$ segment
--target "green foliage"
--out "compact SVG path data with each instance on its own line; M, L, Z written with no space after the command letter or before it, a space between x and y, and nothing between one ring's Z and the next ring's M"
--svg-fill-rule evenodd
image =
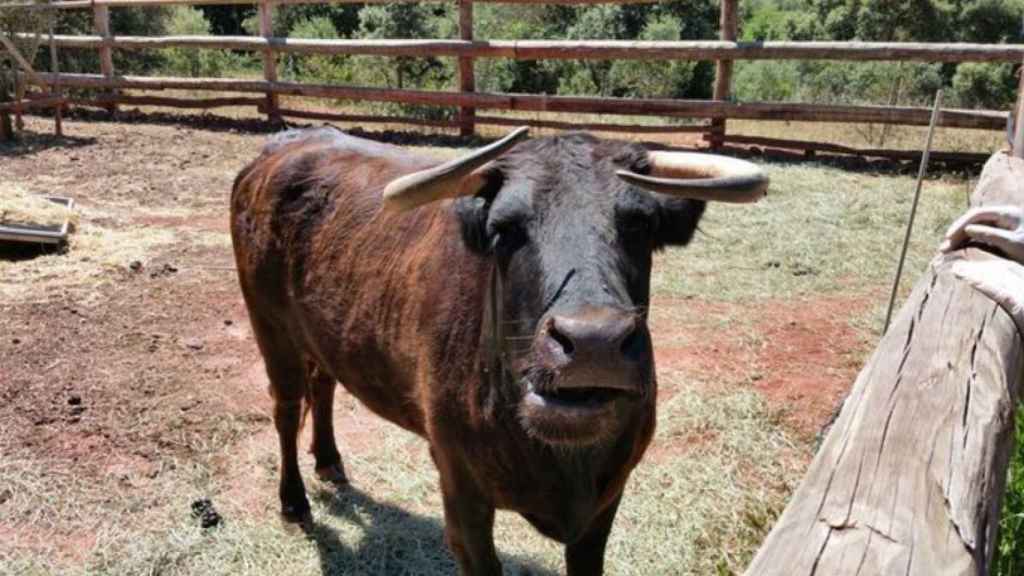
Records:
M614 96L640 98L647 97L670 98L708 98L713 77L713 69L709 63L678 61L614 61L609 71L608 77ZM648 22L640 35L640 40L649 41L677 41L682 27L676 16L662 15Z
M289 54L285 60L284 77L301 81L335 83L352 83L352 72L348 56L318 55L294 56ZM318 16L308 19L297 21L289 33L289 37L311 39L338 39L340 36L332 20L325 16Z
M1011 454L1002 513L999 526L999 541L995 550L992 574L996 576L1020 576L1024 571L1024 419L1018 410L1015 422L1014 448Z
M952 81L953 94L958 105L969 108L1007 109L1011 107L1016 98L1017 82L1012 65L1006 64L982 63L965 63L958 66Z
M218 77L226 70L233 70L242 66L242 59L227 51L202 49L173 48L164 51L164 68L169 72L193 77L208 76ZM166 27L167 35L192 35L199 36L211 34L210 24L205 18L202 11L186 6L173 6L170 11Z

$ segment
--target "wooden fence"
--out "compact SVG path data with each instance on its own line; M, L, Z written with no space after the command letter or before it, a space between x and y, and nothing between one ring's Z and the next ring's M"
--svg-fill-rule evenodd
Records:
M422 0L418 1L455 1L458 5L459 38L450 40L317 40L273 37L272 30L275 6L302 3L372 3L396 0L164 0L63 0L44 4L21 4L24 9L92 9L96 35L54 37L60 49L97 49L100 59L100 74L40 74L26 80L30 83L57 83L66 88L91 88L105 91L95 98L71 100L81 104L101 105L111 110L119 103L205 108L254 104L272 120L289 117L346 121L399 123L456 128L468 136L480 124L530 124L534 126L642 133L663 132L699 132L715 147L727 142L749 143L749 137L726 134L726 119L927 125L931 111L923 107L833 105L772 102L737 102L732 99L732 63L737 60L776 59L818 59L859 61L976 62L1021 62L1024 58L1024 45L938 44L858 42L737 42L737 0L722 0L720 41L498 40L483 41L474 39L473 3L550 4L646 3L651 0ZM481 58L611 60L716 60L717 70L713 100L644 99L481 93L475 90L474 61ZM286 82L278 80L277 54L305 54L450 57L458 60L458 91L427 91ZM109 26L109 9L120 7L202 4L256 4L259 16L260 36L180 36L158 37L115 36ZM118 76L113 68L113 50L142 50L166 48L223 49L257 52L263 56L263 80ZM280 95L458 107L459 117L454 121L328 113L280 107ZM515 119L478 115L479 110L557 112L711 119L710 125L658 125L627 123L578 123L547 119ZM1004 130L1008 114L1000 111L943 110L938 121L938 126ZM123 90L157 91L167 89L251 93L262 97L188 99L121 94ZM771 138L771 146L811 149L810 143ZM906 156L907 151L869 150L874 156ZM835 146L837 152L859 150Z
M1014 421L1024 379L1024 345L1014 320L993 301L953 275L954 266L960 261L991 262L1000 258L977 248L966 248L951 254L937 254L856 380L837 421L825 439L808 472L747 571L748 576L876 575L897 574L912 576L982 576L989 574L996 545L1007 469L1013 444ZM1024 159L998 152L986 164L971 200L972 206L1024 205Z

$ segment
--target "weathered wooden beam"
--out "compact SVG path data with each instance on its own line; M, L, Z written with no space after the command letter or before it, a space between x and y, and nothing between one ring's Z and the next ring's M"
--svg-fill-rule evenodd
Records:
M1018 95L1015 118L1015 132L1012 143L1012 153L1017 158L1024 158L1024 63L1018 70L1019 80Z
M971 248L935 258L859 375L838 418L793 497L746 572L749 576L872 575L948 576L987 575L994 548L1014 426L1014 414L1024 373L1024 343L1012 319L995 303L952 274L951 267L957 260L991 260L996 256ZM999 153L989 158L971 202L975 206L1010 204L1024 207L1024 161Z
M622 132L634 134L683 133L702 133L707 131L708 127L704 125L657 125L602 123L584 123L528 118L518 118L487 116L475 116L475 123L482 125L513 126L527 126L560 130L582 130L604 132ZM282 116L287 117L355 123L401 124L442 128L461 128L461 122L449 120L430 120L421 118L338 113L281 108Z
M268 93L365 101L398 102L413 104L527 111L662 116L702 118L738 118L776 121L867 122L883 124L928 125L930 112L928 108L908 107L831 105L792 103L742 103L696 100L553 96L529 94L497 94L385 89L334 85L211 78L188 78L127 76L111 78L92 74L60 74L60 80L64 86L77 88L158 90L173 89ZM987 129L1005 131L1007 112L958 110L946 109L940 115L938 126ZM43 83L57 80L50 73L38 73Z
M136 50L174 48L199 48L262 51L269 47L280 53L353 55L503 58L528 60L551 59L635 60L800 60L811 59L868 61L970 62L1019 62L1024 56L1024 44L942 44L863 42L750 42L704 41L556 40L523 40L337 39L264 38L245 36L169 36L159 37L117 36L108 38L92 35L56 35L55 40L61 48L95 49L105 46L117 49Z
M51 72L58 78L58 82L51 86L51 92L58 97L62 97L62 92L59 83L59 66L58 49L55 40L53 20L51 20L48 31L49 35L49 47L51 66ZM55 107L55 113L54 117L55 123L55 135L59 137L63 136L63 105Z
M190 98L179 98L152 96L134 96L122 94L114 95L101 95L91 98L68 98L70 104L106 108L113 104L123 104L141 106L151 106L187 109L207 109L243 106L255 106L262 109L266 104L266 98L244 97Z
M458 0L460 40L472 43L474 37L473 0ZM475 77L474 60L471 55L462 55L458 58L459 76L459 86L461 92L475 92ZM474 119L475 109L471 107L461 107L460 112L460 135L469 137L475 133Z
M94 29L97 34L105 40L111 39L111 32L109 18L109 8L104 5L93 5L93 11ZM110 46L102 45L98 49L101 73L107 78L113 78L114 74L114 68L112 56L112 49ZM111 113L116 112L116 105L112 104L108 109Z
M42 4L28 3L19 3L5 4L1 9L77 9L90 8L97 5L111 7L137 7L175 5L219 5L258 4L260 0L59 0L55 2ZM659 0L475 0L479 2L507 4L587 5L610 4L648 4L655 3ZM334 4L382 4L431 2L436 3L447 3L455 0L330 0ZM283 5L300 4L321 4L325 0L274 0L275 4Z
M919 160L923 153L918 150L905 150L874 148L859 148L831 143L740 135L726 135L722 138L724 143L742 144L786 149L818 151L869 157L877 157L901 160ZM981 164L989 158L989 154L962 152L949 152L933 151L930 156L937 161L949 161Z
M265 41L273 36L273 15L274 5L268 0L261 0L258 6L259 32ZM277 82L276 54L271 43L267 42L263 52L264 79L269 82ZM266 102L265 109L269 121L273 123L280 122L279 105L279 99L278 95L268 91L266 95Z
M20 113L27 110L41 108L61 108L65 103L65 98L58 96L51 96L47 97L0 103L0 111Z
M720 37L722 41L731 42L736 40L738 32L738 0L720 0ZM716 64L715 83L713 89L713 99L721 101L729 100L731 95L733 60L719 59ZM722 138L726 131L726 118L719 117L712 120L709 144L714 150L722 145Z

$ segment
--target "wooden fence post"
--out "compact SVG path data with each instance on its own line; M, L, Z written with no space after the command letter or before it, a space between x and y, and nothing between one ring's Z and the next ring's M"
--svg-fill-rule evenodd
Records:
M93 15L95 32L106 41L110 40L111 36L109 17L109 8L105 5L93 4ZM112 78L115 72L112 57L112 48L108 45L103 45L98 50L101 72L105 78ZM107 105L107 110L112 113L117 111L117 104L112 102ZM110 93L116 94L116 90Z
M260 29L260 34L265 38L273 38L273 5L270 0L261 0L258 8ZM269 82L277 82L276 53L269 45L263 52L264 72L264 79ZM281 123L281 118L279 111L279 96L275 93L267 92L266 97L266 112L270 123Z
M459 0L459 21L460 39L470 41L474 40L473 0ZM471 55L458 58L459 68L459 77L460 83L459 87L461 92L475 92L475 84L474 59ZM465 137L475 135L475 107L461 107L459 119L460 123L460 134Z
M1015 132L1012 144L1012 151L1015 158L1024 158L1024 62L1018 71L1019 79L1018 96L1016 110L1015 125L1014 123Z
M59 76L59 63L57 46L54 37L54 28L52 20L49 27L49 48L51 64L51 72L54 76L54 81L50 88L52 94L58 97L62 97L62 91L60 87ZM61 102L55 107L55 133L58 137L63 136L62 119L63 108L64 104Z
M724 41L735 41L738 33L737 0L721 0L720 25L720 39ZM716 74L713 95L713 100L726 100L730 98L731 92L733 61L729 60L718 60L716 66ZM711 120L711 126L709 142L711 148L718 148L722 146L726 128L726 120L722 118L716 118Z
M1001 307L951 272L956 261L989 261L997 257L973 247L937 256L915 286L896 319L857 378L837 420L821 446L806 475L745 574L749 576L869 575L896 574L911 576L975 576L988 574L995 546L1014 428L1014 417L1024 378L1024 344L1016 324ZM1024 161L999 152L987 161L971 202L972 206L1009 204L1024 207Z

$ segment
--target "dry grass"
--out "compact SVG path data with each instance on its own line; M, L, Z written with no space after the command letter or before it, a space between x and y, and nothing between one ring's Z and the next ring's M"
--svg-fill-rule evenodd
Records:
M284 531L274 520L275 442L229 454L226 447L178 466L141 486L112 475L95 484L77 477L73 468L54 468L43 455L11 454L0 461L0 484L14 495L0 508L0 525L11 532L0 552L0 572L13 574L208 575L404 574L445 575L454 573L454 564L444 548L436 474L421 440L389 425L376 453L347 459L357 489L337 495L310 479L317 527L306 539ZM801 456L756 393L742 390L707 398L674 375L666 384L679 392L661 408L662 423L654 445L680 444L671 458L645 462L631 480L608 548L608 573L625 575L698 574L741 569L798 476ZM543 538L516 515L499 513L495 536L508 574L563 574L562 547ZM237 458L252 466L241 490L257 492L260 502L256 510L240 507L224 495L234 489L216 463L223 457ZM227 520L221 528L201 532L187 511L192 498L209 494ZM76 540L75 559L69 563L66 541ZM688 438L715 438L708 443Z
M118 274L127 271L134 261L145 262L152 251L159 247L172 245L176 240L176 232L163 228L153 228L140 225L121 212L76 204L77 224L65 250L36 257L26 261L0 259L0 299L45 301L58 292L72 293L85 304L102 298L104 288L117 281Z
M913 197L914 177L849 172L810 164L766 166L773 180L767 198L754 207L712 204L700 227L702 231L688 250L668 252L657 258L654 291L681 296L713 295L729 301L794 297L842 292L850 295L885 288L894 274ZM903 285L909 286L931 258L948 223L966 207L967 184L960 179L929 179L924 183Z
M0 183L0 224L10 224L33 225L47 227L62 226L65 221L72 220L73 224L77 223L77 214L65 206L51 201L40 195L28 193L22 186L10 182Z

